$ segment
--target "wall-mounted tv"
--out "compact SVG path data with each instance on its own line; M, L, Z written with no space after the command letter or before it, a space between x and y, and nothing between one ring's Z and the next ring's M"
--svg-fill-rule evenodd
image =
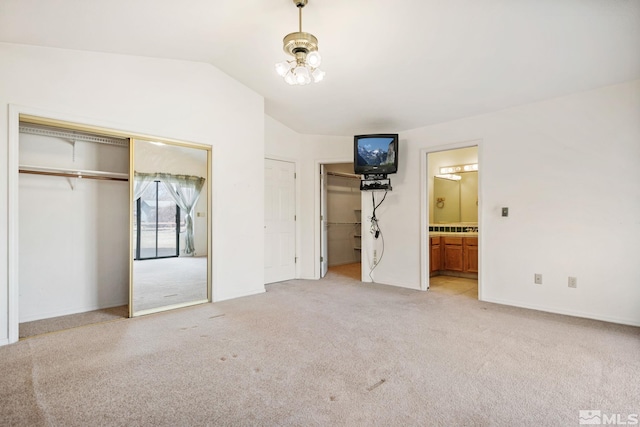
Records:
M369 135L358 135L354 136L354 172L361 175L382 174L391 174L397 172L398 164L398 134L373 134Z

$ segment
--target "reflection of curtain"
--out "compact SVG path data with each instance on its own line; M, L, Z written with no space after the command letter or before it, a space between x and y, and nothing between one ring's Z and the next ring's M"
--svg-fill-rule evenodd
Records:
M157 176L167 189L169 193L176 203L185 213L185 243L184 254L191 254L195 251L194 242L194 234L192 217L194 208L200 194L205 181L205 178L195 176L158 173Z
M146 173L134 172L134 201L141 197L141 196L150 184L150 183L154 181L158 175L157 173Z

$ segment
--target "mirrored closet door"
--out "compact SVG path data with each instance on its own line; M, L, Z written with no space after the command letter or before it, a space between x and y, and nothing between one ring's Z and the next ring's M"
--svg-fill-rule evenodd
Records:
M174 144L163 142L136 139L131 141L131 195L131 270L130 315L135 316L210 301L209 211L210 194L209 173L210 151L208 147L192 144Z

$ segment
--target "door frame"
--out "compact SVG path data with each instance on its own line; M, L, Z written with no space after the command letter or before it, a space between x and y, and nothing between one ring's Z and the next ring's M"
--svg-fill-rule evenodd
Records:
M292 157L273 155L265 155L264 159L269 160L282 161L292 163L294 164L295 178L295 213L296 217L295 226L295 255L298 262L295 263L295 280L301 277L300 269L301 269L300 255L299 251L301 247L301 243L300 239L301 233L300 227L302 222L300 219L301 205L300 207L301 199L300 194L301 190L300 183L300 168L298 160ZM263 199L263 206L265 202Z
M314 174L314 213L315 217L313 221L314 227L314 273L314 278L318 281L321 277L321 267L320 258L322 254L322 249L321 245L322 241L322 222L320 218L321 214L321 175L322 169L321 165L344 163L353 163L353 156L347 157L328 159L320 159L315 161Z
M324 278L328 272L328 256L329 258L328 249L328 180L326 164L320 164L320 231L320 278Z
M429 205L430 195L428 183L428 154L437 152L448 151L476 146L478 151L478 228L482 231L478 233L478 248L479 252L478 267L478 300L483 300L483 255L484 251L483 238L483 214L482 205L484 190L483 192L482 168L484 143L482 139L474 139L420 149L420 265L420 289L424 291L429 289L430 268L429 233Z

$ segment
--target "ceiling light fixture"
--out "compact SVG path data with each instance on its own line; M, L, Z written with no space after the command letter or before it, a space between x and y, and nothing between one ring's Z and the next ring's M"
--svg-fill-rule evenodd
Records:
M324 80L325 72L319 69L321 61L321 57L318 51L318 41L316 37L310 33L302 32L302 9L308 2L308 0L293 0L299 12L299 31L286 35L283 40L283 50L288 54L295 58L275 64L276 71L289 85L303 85Z

